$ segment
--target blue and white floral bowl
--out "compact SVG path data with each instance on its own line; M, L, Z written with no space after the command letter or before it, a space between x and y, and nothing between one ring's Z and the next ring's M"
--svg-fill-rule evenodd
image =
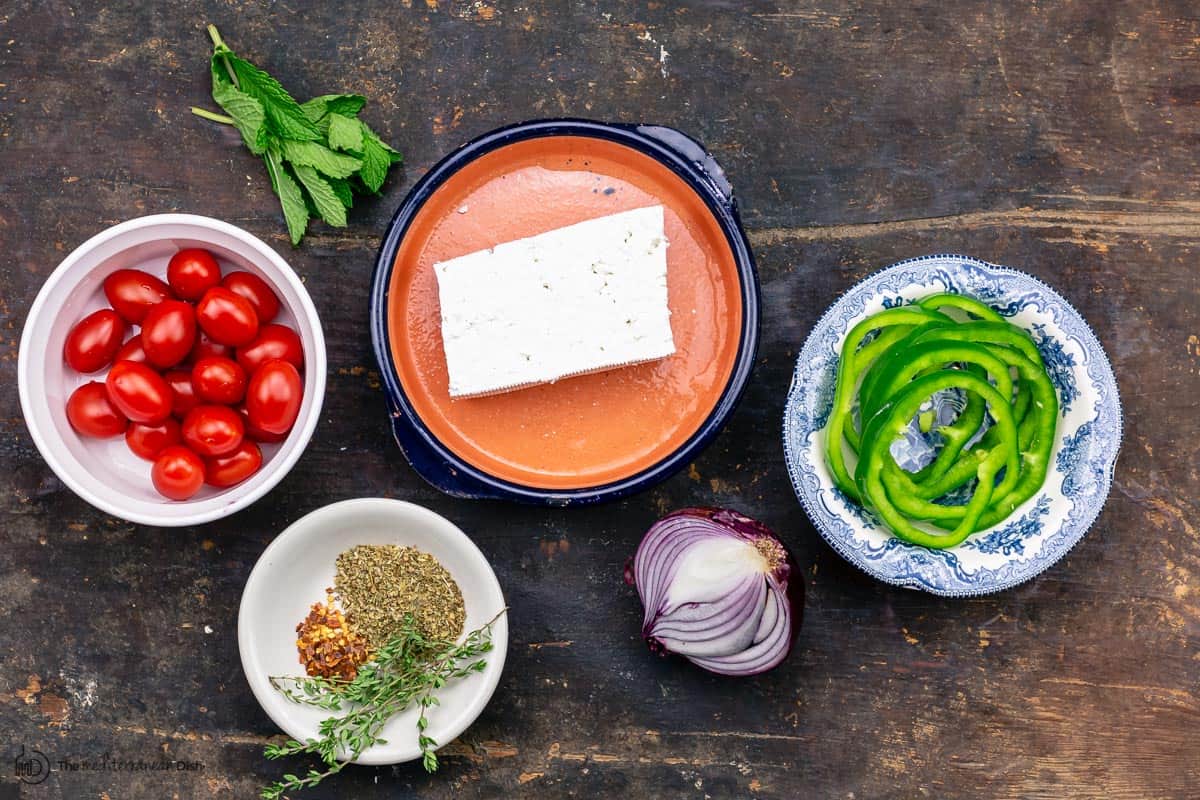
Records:
M1065 555L1091 526L1108 496L1122 433L1121 407L1112 367L1092 330L1073 307L1049 286L1024 273L959 255L934 255L903 261L873 275L851 289L821 317L799 354L785 411L783 436L787 465L797 495L822 536L847 560L884 582L947 596L979 595L1003 590L1035 577ZM946 291L967 294L987 303L1033 335L1059 395L1061 412L1052 463L1044 488L997 526L974 534L957 547L939 551L911 545L893 536L874 516L836 491L825 462L825 428L832 405L836 368L843 338L855 323L880 310Z

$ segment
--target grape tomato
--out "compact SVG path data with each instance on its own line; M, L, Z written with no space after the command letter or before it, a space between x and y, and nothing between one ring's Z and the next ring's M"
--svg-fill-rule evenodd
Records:
M171 290L162 280L141 270L131 269L120 269L107 276L103 283L104 293L113 309L126 321L133 324L140 324L151 307L171 297Z
M239 347L250 343L258 333L258 319L253 307L247 299L223 287L219 286L208 290L196 306L196 316L200 327L210 338L219 343L235 347Z
M72 392L67 402L66 409L68 421L73 429L80 434L100 438L108 438L123 434L128 424L128 420L110 401L105 384L97 380L82 385Z
M127 328L125 320L112 309L101 309L88 315L81 320L69 331L64 346L64 359L71 368L82 373L90 373L95 372L109 365L122 345Z
M130 361L120 361L115 364L109 372L105 382L109 399L118 410L132 421L156 424L170 416L172 408L172 390L162 376L146 365Z

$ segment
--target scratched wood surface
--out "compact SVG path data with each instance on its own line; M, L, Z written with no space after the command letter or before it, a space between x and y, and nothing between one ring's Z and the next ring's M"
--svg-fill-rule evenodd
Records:
M1200 796L1200 414L1200 186L1200 22L1193 2L934 3L634 2L371 0L346 6L322 2L122 4L11 0L0 9L0 686L0 798L244 798L282 769L260 755L276 730L254 702L238 664L235 618L242 585L257 556L284 525L333 500L378 494L424 503L468 530L492 562L513 606L509 664L493 701L476 725L445 750L444 771L430 778L417 767L353 768L310 797L981 798L1183 798ZM456 144L504 123L555 114L674 125L706 142L731 175L760 265L766 316L757 368L739 411L721 437L687 470L655 489L608 507L560 512L449 500L422 484L390 441L366 327L368 281L381 231L411 183ZM1057 287L1089 319L1113 359L1126 411L1125 443L1108 507L1075 551L1037 580L989 598L947 601L874 583L825 547L793 497L783 466L778 428L794 356L822 309L861 277L904 256L957 251L1028 270ZM195 529L153 530L103 516L69 493L40 458L22 422L15 386L18 337L31 299L60 258L95 231L133 216L173 210L226 218L273 243L307 281L328 334L330 373L323 420L303 459L271 495L237 516ZM637 636L640 607L619 579L623 560L656 516L691 503L732 505L777 528L802 565L810 603L795 652L782 668L754 680L724 680L648 655ZM379 199L356 208L345 231L316 226L302 248L291 250L263 169L229 132L190 116L189 105L208 105L205 22L215 22L233 46L276 74L298 95L360 90L371 99L365 117L408 157ZM55 770L42 785L19 786L12 765L24 747L52 760L176 758L203 762L203 771L173 774Z

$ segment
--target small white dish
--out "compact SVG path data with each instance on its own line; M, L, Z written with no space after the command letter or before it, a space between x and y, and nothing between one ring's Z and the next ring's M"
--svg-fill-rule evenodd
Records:
M24 419L42 456L66 486L96 508L129 521L158 526L196 525L226 516L253 503L275 486L296 463L311 437L320 415L326 384L326 350L319 318L302 281L279 254L252 234L219 220L189 214L164 214L132 219L101 232L79 246L59 264L38 293L25 324L19 352L18 383ZM255 273L274 289L282 304L275 322L293 327L301 338L305 360L303 402L295 425L285 442L262 446L264 461L259 471L242 483L224 490L205 485L196 496L186 501L172 501L156 493L150 478L151 464L130 452L123 438L96 439L79 436L67 421L65 405L72 391L86 382L105 379L106 371L82 376L65 365L62 354L66 335L76 322L91 312L109 306L101 287L106 276L121 268L136 268L164 278L168 261L177 250L199 246L212 252L225 272L236 269Z
M255 697L271 719L289 736L300 741L319 737L318 726L331 712L291 702L270 685L269 676L303 675L296 644L296 626L306 617L313 603L325 601L326 589L333 586L337 555L361 543L413 546L436 557L460 586L466 611L465 631L475 630L490 621L506 606L501 588L488 561L472 541L454 524L426 508L402 501L379 498L366 498L332 503L305 516L280 533L259 559L246 582L238 618L238 641L244 673ZM504 666L508 641L508 614L501 615L492 626L493 650L487 654L483 672L449 683L437 694L440 704L429 709L427 734L443 747L455 739L480 715L496 688ZM395 764L420 758L416 728L417 708L410 708L390 720L381 733L388 743L374 746L355 759L355 763L369 765Z

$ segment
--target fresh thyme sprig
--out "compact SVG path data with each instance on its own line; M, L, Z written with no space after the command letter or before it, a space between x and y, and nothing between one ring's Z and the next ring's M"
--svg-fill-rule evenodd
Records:
M426 734L428 709L439 704L435 694L450 681L481 672L487 664L481 657L492 650L491 632L503 609L490 622L467 634L462 643L424 638L411 615L406 617L400 633L378 650L372 661L360 667L354 680L303 676L270 676L270 684L291 701L343 714L324 719L319 726L320 738L267 746L263 754L270 759L307 754L319 756L326 769L310 769L303 775L285 774L282 779L263 788L260 796L265 800L277 800L286 792L312 787L339 771L374 744L387 744L378 734L390 719L415 703L420 711L416 724L423 765L429 773L438 770L437 742Z

